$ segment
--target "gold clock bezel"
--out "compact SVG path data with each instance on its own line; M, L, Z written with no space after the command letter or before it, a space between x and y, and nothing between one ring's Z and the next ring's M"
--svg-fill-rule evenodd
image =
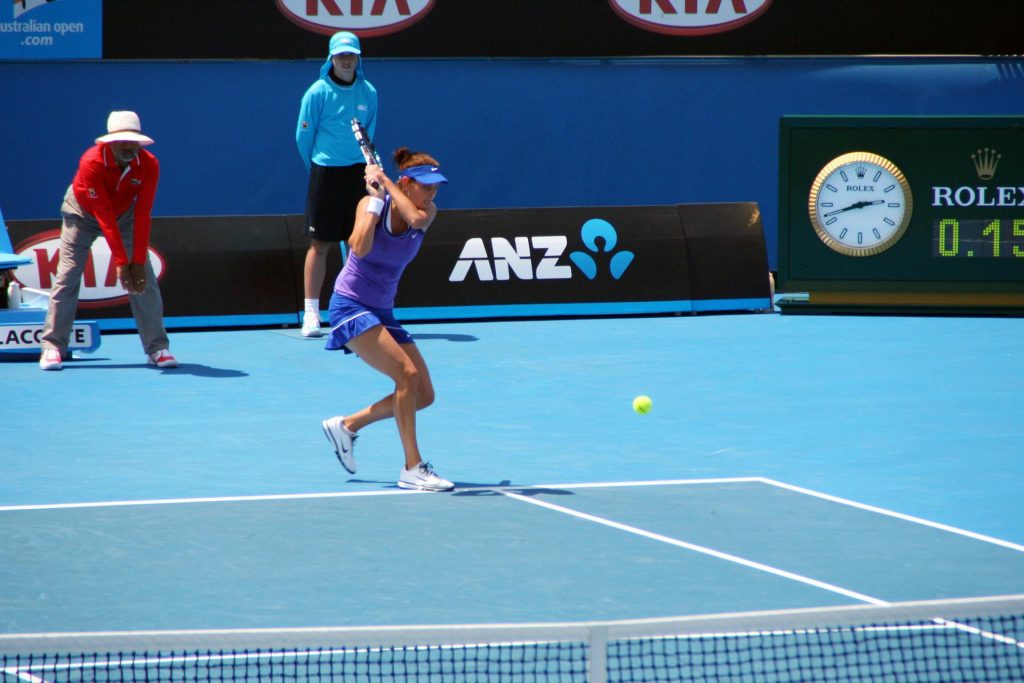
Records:
M819 172L812 183L808 198L808 207L811 224L820 240L828 247L838 253L855 257L863 257L875 255L885 251L897 243L908 229L913 211L913 197L910 185L900 168L888 159L876 153L859 151L843 154L831 160ZM856 162L862 162L876 165L893 175L903 191L905 208L901 222L889 237L882 241L869 247L859 248L844 244L835 239L823 226L817 212L817 202L820 191L825 179L839 167Z

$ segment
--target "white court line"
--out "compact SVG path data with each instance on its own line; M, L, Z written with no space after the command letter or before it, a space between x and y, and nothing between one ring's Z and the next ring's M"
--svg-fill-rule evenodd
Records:
M516 486L486 487L493 490L541 489L547 488L554 489L612 488L619 487L654 486L679 485L694 485L730 483L761 483L765 481L760 477L733 477L731 478L715 478L691 479L635 481L627 482L603 482Z
M333 492L298 494L274 494L262 495L192 498L153 499L72 503L40 504L5 506L0 507L0 512L87 508L168 505L204 503L241 502L289 500L389 495L421 494L426 492L401 490L358 492Z
M1018 551L1024 553L1024 546L997 538L976 533L933 521L838 497L804 488L765 478L757 478L760 482L799 493L848 506L945 531Z
M983 630L963 623L947 620L943 618L935 618L931 621L940 626L947 626L974 635L1003 644L1013 646L1019 648L1024 649L1024 641L1019 641L1011 637L1005 635Z
M805 584L871 604L881 606L890 606L889 602L818 580L710 548L673 538L607 519L508 491L501 490L502 495L559 512L674 546L694 551Z
M397 495L414 495L426 493L422 491L408 490L375 490L371 491L330 492L299 494L282 494L189 498L151 499L134 500L0 506L0 512L109 507L209 503L270 501ZM678 485L763 482L757 477L737 478L680 479L676 480L536 485L476 486L457 488L452 493L479 491L594 488L669 485Z

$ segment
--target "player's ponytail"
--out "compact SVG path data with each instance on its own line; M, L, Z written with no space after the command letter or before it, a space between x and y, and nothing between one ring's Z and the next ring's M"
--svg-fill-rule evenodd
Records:
M412 152L407 147L403 146L394 151L393 158L397 167L400 170L414 166L429 165L435 166L439 165L435 158L424 152Z

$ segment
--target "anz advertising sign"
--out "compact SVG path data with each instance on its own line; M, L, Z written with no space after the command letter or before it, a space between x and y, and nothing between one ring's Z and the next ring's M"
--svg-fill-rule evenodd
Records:
M528 316L629 313L665 313L690 311L690 288L685 241L676 207L669 206L542 209L521 209L443 212L431 228L417 259L409 266L401 285L396 304L405 319L450 318L457 308L458 317Z

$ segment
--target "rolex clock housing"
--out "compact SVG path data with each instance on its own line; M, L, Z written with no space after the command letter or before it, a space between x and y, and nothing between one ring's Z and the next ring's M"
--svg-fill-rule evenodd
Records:
M811 224L820 240L831 249L841 254L854 257L867 257L886 251L901 239L910 224L913 208L913 198L910 185L901 170L889 159L871 152L857 151L843 154L831 160L819 171L811 186L808 197L808 207Z

